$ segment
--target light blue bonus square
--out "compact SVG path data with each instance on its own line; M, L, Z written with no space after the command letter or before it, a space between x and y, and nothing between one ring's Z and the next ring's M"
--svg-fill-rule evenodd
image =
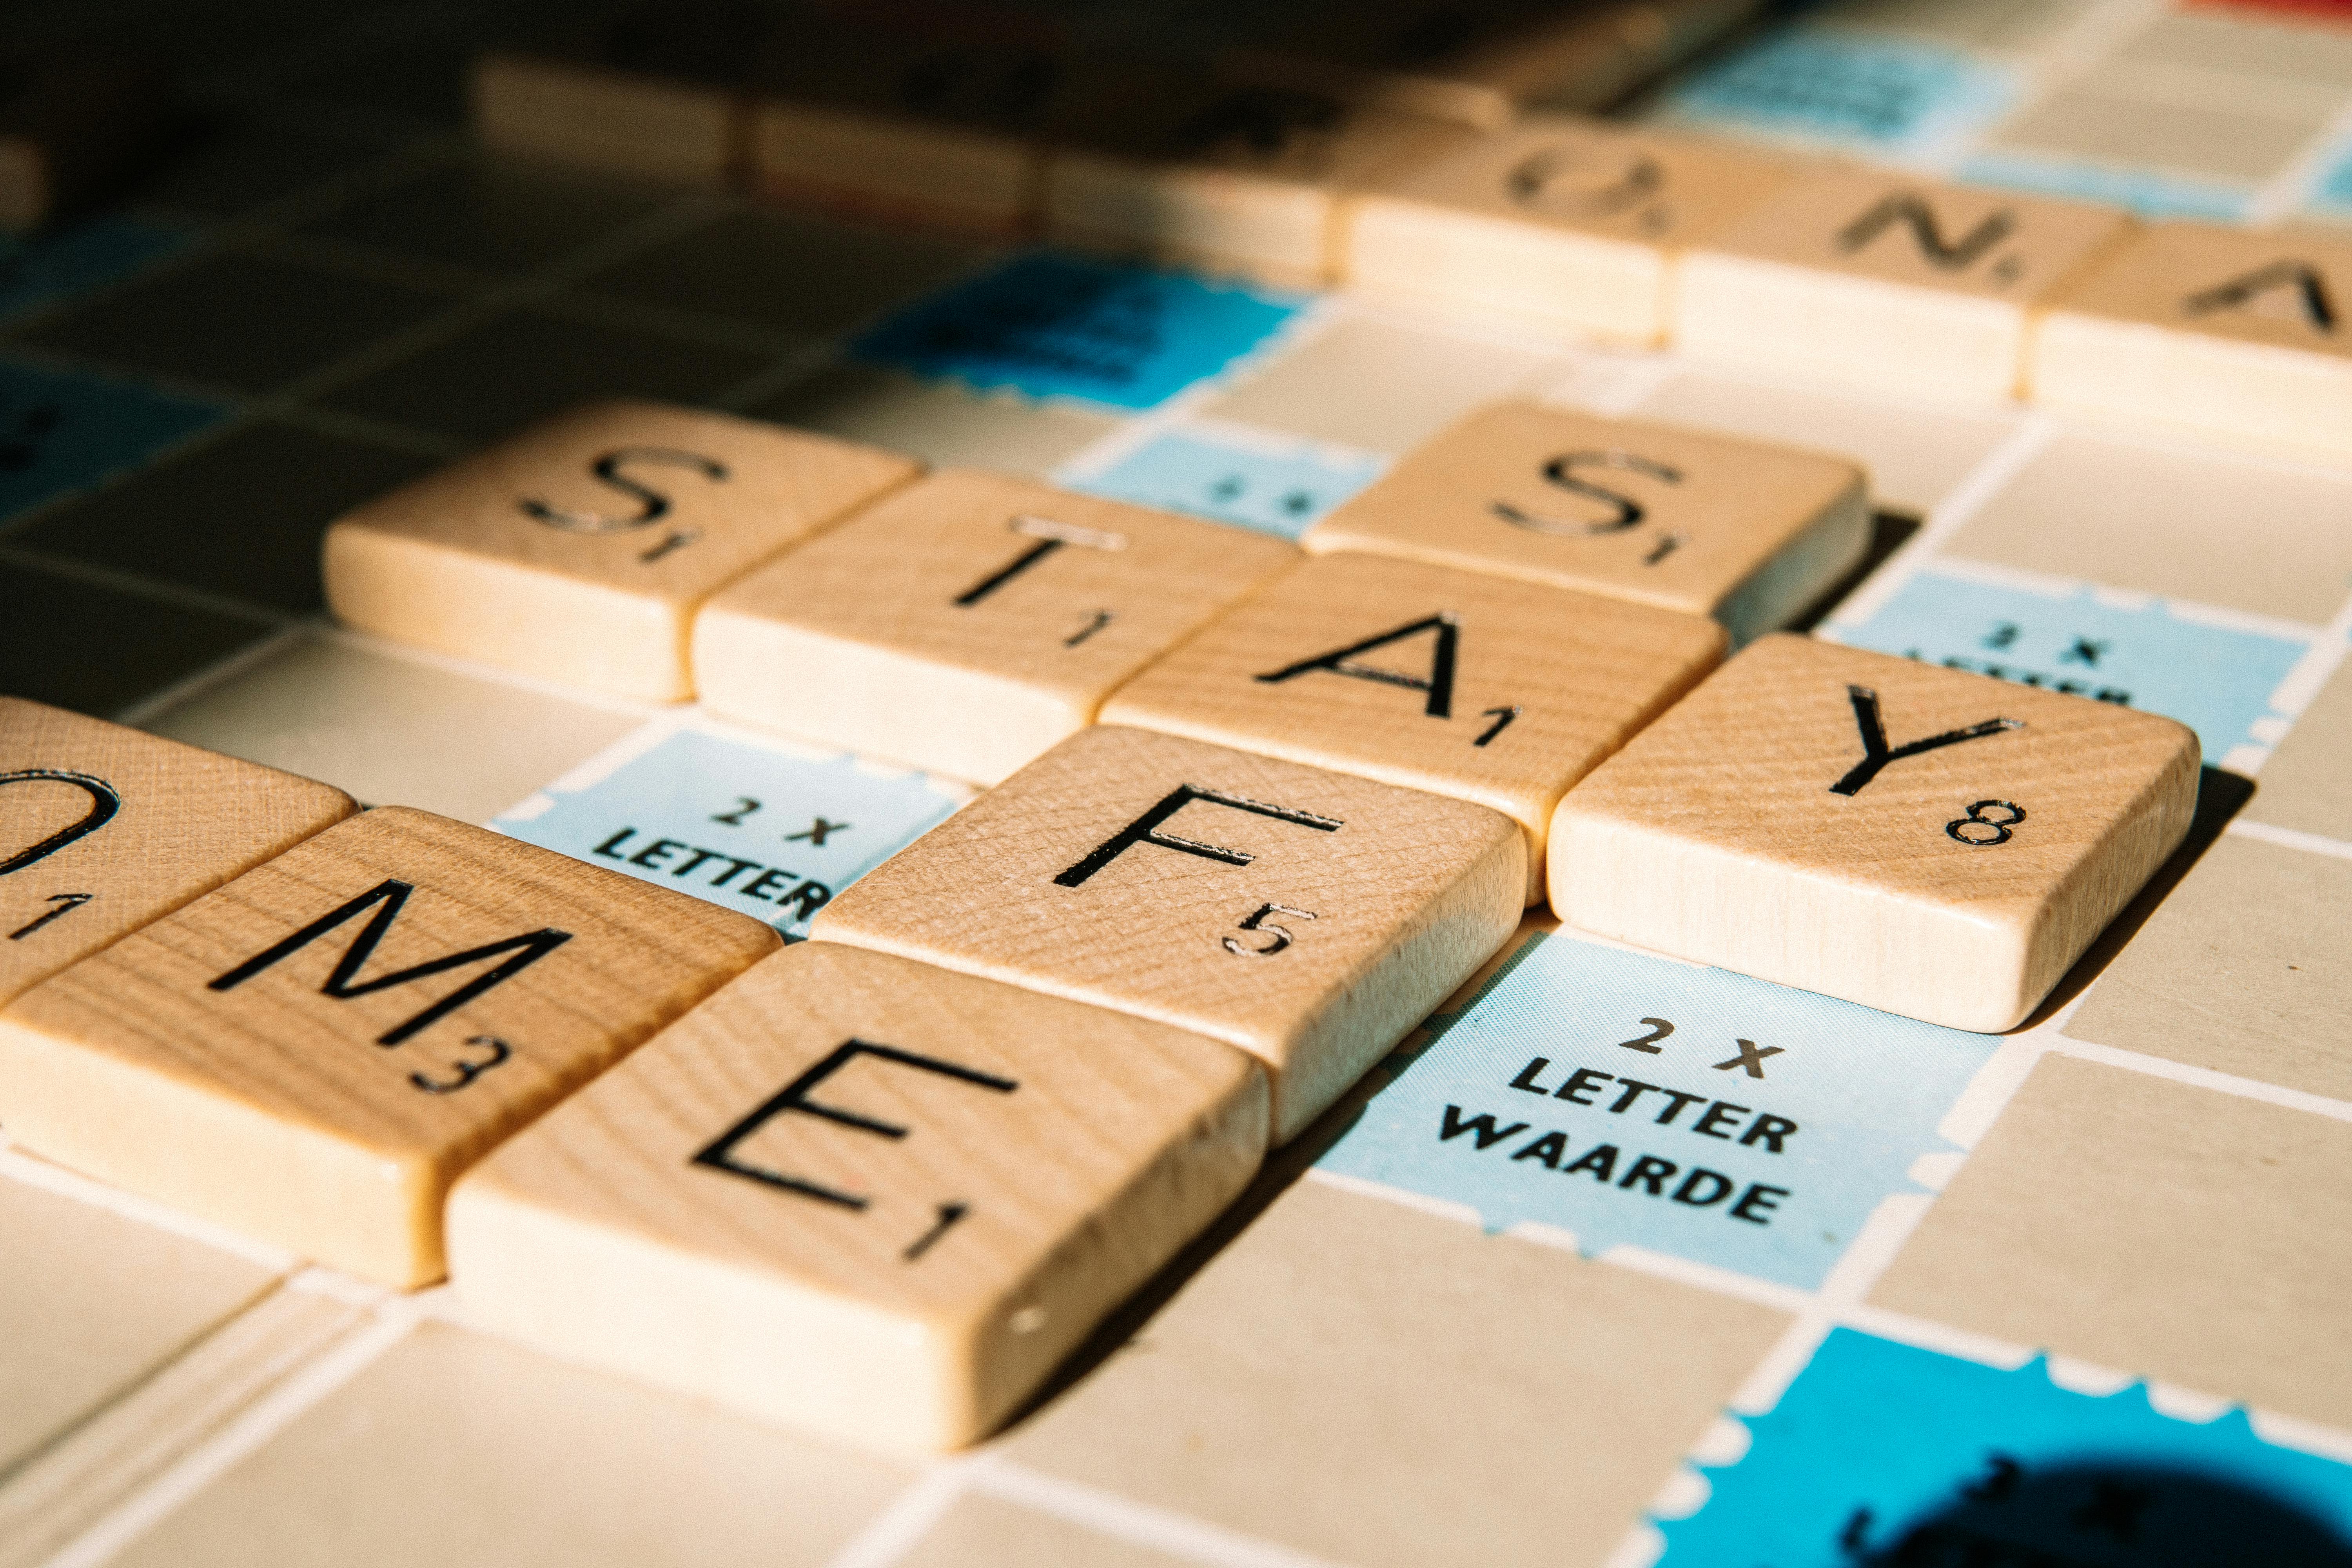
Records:
M1387 460L1370 454L1343 453L1302 443L1286 450L1268 450L1220 442L1192 432L1170 431L1154 437L1098 475L1066 479L1071 488L1111 499L1200 516L1295 541L1319 518L1380 477Z
M1917 152L1974 132L2005 112L2018 90L2011 72L1958 50L1918 41L1842 32L1795 30L1773 35L1700 71L1667 93L1658 111L1663 119L1700 125L1736 127L1812 142L1865 148L1883 154Z
M2338 149L2336 157L2318 178L2309 204L2314 210L2332 216L2352 217L2352 143Z
M1032 252L933 294L872 328L849 346L850 358L963 384L976 390L1013 389L1035 397L1066 397L1132 411L1154 407L1258 348L1306 303L1306 299L1154 269L1046 252Z
M131 384L0 361L0 521L64 493L86 488L120 470L139 465L158 452L230 416L227 406L161 394Z
M1561 933L1535 937L1461 1016L1439 1021L1439 1034L1318 1163L1332 1172L1474 1207L1490 1231L1531 1222L1571 1232L1588 1255L1625 1243L1796 1288L1816 1288L1885 1196L1920 1191L1907 1173L1920 1155L1950 1151L1936 1128L2000 1042L1718 970L1612 948Z
M2327 1458L2265 1442L2240 1410L2201 1423L2159 1413L2141 1385L2098 1396L2053 1385L2041 1358L2011 1372L1841 1328L1832 1331L1769 1414L1748 1419L1751 1440L1742 1458L1703 1471L1709 1495L1693 1514L1660 1524L1667 1543L1659 1567L1897 1568L1909 1564L1983 1564L1987 1568L2168 1568L2172 1565L2342 1565L2352 1562L2352 1469Z
M2159 599L2131 605L2101 600L2088 588L2056 596L1928 571L1913 577L1864 623L1830 628L1836 640L1853 646L2126 705L2173 718L2198 731L2207 763L2219 763L2269 711L2269 699L2309 646L2301 639L2186 619Z
M951 813L957 802L920 774L882 772L847 756L814 757L682 728L632 755L630 741L617 749L627 759L606 769L594 763L494 819L492 827L520 839L761 919L791 938L805 937L810 918L833 896Z

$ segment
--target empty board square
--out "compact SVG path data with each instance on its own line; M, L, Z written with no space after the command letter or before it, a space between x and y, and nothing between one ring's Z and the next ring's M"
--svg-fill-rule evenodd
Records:
M274 419L247 423L215 439L174 452L88 496L49 508L12 536L12 543L56 557L127 573L289 614L312 613L324 605L320 575L320 540L336 515L425 471L429 459L371 441Z
M2179 172L2196 179L2250 190L2273 175L2307 143L2325 117L2297 115L2262 89L2226 103L2201 103L2139 95L2137 78L2117 80L2117 73L2093 71L2006 124L1990 152L2023 153Z
M935 294L871 328L849 345L854 359L963 383L976 389L1011 388L1033 396L1068 397L1135 412L1154 407L1261 347L1300 307L1297 298L1105 261L1034 252Z
M1331 509L1377 479L1387 464L1376 456L1306 441L1263 438L1251 432L1212 432L1195 426L1160 433L1097 472L1062 474L1063 482L1091 494L1213 519L1294 541Z
M2133 425L2181 425L2341 456L2352 444L2352 347L2338 329L2352 291L2352 240L2326 237L2315 227L2273 234L2186 223L2156 225L2057 297L2035 332L2030 372L2031 395L2041 405Z
M2229 833L2214 843L2105 969L2062 1028L2074 1038L2331 1099L2352 1098L2352 1030L2346 1022L2352 972L2333 935L2352 914L2352 859Z
M2352 802L2339 782L2352 772L2352 661L2339 662L2321 689L2304 706L2286 736L2262 766L2259 789L2244 812L2249 820L2352 844Z
M89 487L123 469L137 466L226 418L230 409L221 405L168 395L122 381L0 360L0 522L63 494Z
M1978 578L1948 567L1913 575L1864 621L1833 626L1832 641L2171 717L2197 732L2205 762L2242 768L2232 755L2277 721L2270 714L2271 700L2307 650L2304 639L2195 615L2167 604L2094 588L2065 589Z
M676 237L661 240L588 276L582 291L670 309L726 317L800 336L820 337L854 328L970 270L992 253L987 247L889 230L807 214L751 209L727 210Z
M1548 349L1473 338L1432 327L1344 314L1303 341L1248 367L1234 386L1202 409L1211 417L1392 455L1415 447L1484 404L1525 389L1555 363Z
M547 265L614 235L658 208L662 195L634 186L487 159L453 162L370 188L302 226L299 232L417 259L499 272L523 271Z
M771 1429L697 1401L553 1360L487 1335L433 1321L415 1329L132 1540L115 1560L142 1568L296 1568L313 1563L324 1541L346 1568L411 1568L417 1563L562 1562L581 1568L695 1568L717 1554L782 1568L824 1568L909 1481L908 1467Z
M919 774L888 771L846 755L826 757L691 730L675 730L651 739L633 737L614 749L620 756L595 760L502 814L491 825L510 836L767 921L789 938L806 936L809 920L831 897L949 815L961 797Z
M337 270L255 248L213 252L143 278L40 321L22 335L29 344L245 393L266 393L439 314L455 305L455 297L426 288Z
M2105 207L1934 184L1877 172L1837 170L1801 179L1685 255L1676 277L1674 332L1677 346L1696 355L1779 366L1872 384L1914 387L1941 396L2003 398L2021 387L2032 314L2086 264L2127 236L2129 219Z
M758 965L469 1174L450 1199L451 1269L470 1320L560 1353L864 1445L936 1449L962 1447L996 1426L1117 1304L1236 1195L1256 1170L1266 1139L1266 1079L1253 1059L1232 1047L1148 1021L835 944L809 942Z
M1750 646L1567 795L1553 822L1549 899L1564 922L1581 930L1951 1027L2000 1032L2021 1023L2187 834L2198 784L2196 736L2174 721L2119 707L1781 634Z
M239 216L257 207L308 192L386 158L389 150L383 140L318 123L297 126L252 120L225 123L179 147L131 187L130 196L136 205L215 219Z
M1669 123L1732 129L1806 144L1862 149L1880 156L1926 152L1969 136L2006 111L2019 89L2014 73L1969 51L1929 42L1849 30L1788 28L1771 33L1692 75L1663 94L1655 113Z
M1259 1539L1315 1561L1387 1568L1468 1568L1502 1562L1601 1563L1789 1321L1781 1312L1725 1292L1577 1258L1572 1251L1510 1237L1312 1178L1294 1184L1091 1376L1016 1430L1000 1450L1016 1465Z
M381 1283L410 1289L443 1274L441 1203L456 1176L499 1141L778 944L761 923L425 813L383 806L334 826L18 997L0 1016L0 1113L20 1146L107 1182Z
M1498 311L1557 331L1589 332L1645 343L1662 341L1669 327L1671 256L1772 195L1791 175L1785 163L1730 146L1643 132L1562 116L1531 116L1508 130L1391 172L1354 195L1348 210L1345 277L1351 288L1407 300Z
M1293 1137L1511 933L1525 901L1525 837L1509 819L1475 805L1139 730L1098 727L1080 731L925 836L820 910L812 933L1136 1014L1219 1038L1258 1056L1274 1078L1276 1142Z
M1298 557L1285 542L975 470L948 470L914 482L716 595L695 622L695 682L709 708L729 717L992 784L1093 721L1104 698L1153 658Z
M0 620L0 683L12 694L88 714L113 715L272 634L269 622L99 584L29 566L0 563L0 598L12 607ZM102 647L104 658L74 657L72 649Z
M1952 1153L1938 1126L1993 1054L1998 1042L1707 967L1602 945L1562 931L1531 936L1465 1009L1433 1020L1434 1037L1370 1103L1318 1168L1474 1211L1488 1232L1534 1226L1596 1258L1625 1246L1799 1289L1818 1289L1886 1198L1919 1191L1910 1173L1921 1158Z
M2043 1356L2019 1364L1991 1364L1841 1327L1833 1328L1769 1412L1741 1417L1738 1453L1702 1460L1703 1498L1695 1512L1664 1517L1661 1568L1706 1568L1728 1561L1801 1562L1832 1540L1853 1561L2173 1562L2336 1563L2352 1520L2352 1474L2339 1459L2280 1444L2237 1410L2218 1415L2145 1386L2083 1387Z
M1941 543L1944 555L2053 578L2074 579L2291 623L2326 625L2352 592L2352 476L2318 468L2263 461L2163 438L2150 430L2117 434L2063 427L2029 457ZM2215 548L2212 519L2230 517L2227 548Z
M769 355L748 348L722 347L583 319L558 307L505 311L336 387L318 400L331 408L475 443L488 441L587 399L614 397L698 402L714 398L767 366ZM530 366L528 376L514 374L518 365Z
M718 414L633 401L589 405L347 512L328 531L323 567L329 603L344 622L413 645L630 697L671 701L692 694L687 640L698 607L714 590L856 505L914 477L918 465L893 453Z
M0 951L0 1003L8 999L352 814L352 799L329 785L34 702L0 696L0 927L9 940Z
M54 305L111 283L180 248L190 237L184 229L152 220L103 213L35 237L0 237L0 319Z
M1102 1533L1086 1525L974 1492L965 1492L940 1514L898 1562L905 1568L1178 1568L1186 1561L1135 1541Z
M411 805L464 821L483 822L643 726L641 710L560 696L551 690L468 673L331 632L305 628L141 718L141 726L162 735L331 782L366 804Z
M12 1267L0 1276L0 1326L13 1348L0 1379L0 1464L15 1475L49 1444L152 1375L188 1346L270 1290L280 1268L57 1191L53 1173L18 1156L0 1178L0 1233L7 1236Z
M1385 476L1310 529L1301 541L1311 552L1364 551L1619 597L1722 621L1736 645L1785 623L1862 559L1871 530L1861 470L1843 459L1653 424L1611 420L1524 404L1498 404L1468 416L1392 466Z
M2341 1301L2352 1278L2343 1249L2312 1244L2342 1227L2341 1187L2331 1178L2352 1154L2352 1130L2339 1121L2053 1053L2044 1056L1870 1293L1873 1303L1992 1337L2185 1386L2209 1395L2341 1426L2352 1406Z
M1713 621L1636 604L1405 561L1349 552L1311 558L1202 629L1118 690L1103 710L1103 722L1149 728L1477 802L1513 818L1528 836L1529 902L1539 900L1549 815L1567 788L1681 696L1720 660L1726 638Z
M921 381L904 373L865 365L830 363L747 410L754 416L890 447L934 467L984 467L997 472L1043 478L1118 426L1108 415L1064 403L1039 403L1011 392L980 395L952 383Z

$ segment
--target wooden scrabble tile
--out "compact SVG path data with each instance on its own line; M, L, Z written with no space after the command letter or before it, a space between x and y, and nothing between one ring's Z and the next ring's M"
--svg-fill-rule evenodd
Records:
M1362 1568L1484 1568L1499 1563L1601 1564L1610 1561L1688 1452L1790 1322L1785 1312L1736 1294L1579 1257L1572 1247L1549 1245L1339 1187L1312 1173L1286 1191L1121 1349L1008 1437L1000 1451L1013 1465L1277 1544L1261 1560L1358 1563Z
M2034 333L2030 378L2032 400L2053 408L2140 425L2181 425L2320 451L2338 458L2352 454L2352 237L2327 238L2312 227L2286 235L2184 223L2155 225L2056 297Z
M1340 210L1344 193L1391 172L1444 153L1474 138L1471 132L1442 121L1350 106L1333 97L1292 89L1183 81L1135 83L1113 74L1094 88L1096 109L1072 111L1079 129L1047 158L1044 200L1046 236L1058 241L1247 276L1277 285L1313 287L1337 276L1341 251Z
M1618 597L1722 621L1736 645L1787 622L1853 566L1866 550L1870 525L1863 471L1843 459L1652 423L1615 420L1509 402L1477 411L1397 463L1384 477L1312 526L1300 541L1310 552L1366 551Z
M1119 690L1103 709L1103 722L1148 728L1473 801L1516 819L1528 836L1530 902L1543 897L1542 865L1550 814L1564 791L1688 689L1721 659L1725 635L1712 620L1626 602L1402 560L1349 552L1314 557L1204 628Z
M918 481L715 596L695 626L696 674L706 705L730 717L992 784L1088 722L1109 692L1172 644L1298 557L1282 541L977 470L947 470Z
M899 954L1172 1024L1238 1046L1265 1062L1273 1079L1275 1142L1300 1130L1512 933L1524 904L1526 838L1507 818L1475 805L1140 730L1100 726L1076 734L842 892L816 915L811 935Z
M1219 1212L1255 1174L1267 1138L1266 1078L1245 1053L1163 1025L835 943L803 943L758 965L476 1168L451 1195L450 1268L470 1321L570 1359L601 1364L777 1421L874 1446L938 1449L964 1446L997 1426L1115 1306Z
M152 1522L109 1561L124 1568L315 1568L324 1549L341 1568L415 1568L416 1563L565 1564L569 1568L705 1568L713 1562L759 1563L763 1568L826 1568L914 1478L910 1465L777 1431L701 1402L551 1359L489 1336L429 1320L226 1463L220 1474Z
M759 921L423 812L386 806L334 826L35 988L0 1012L0 1125L32 1152L312 1258L398 1287L423 1285L442 1274L441 1202L464 1166L779 942Z
M2352 1251L2330 1243L2350 1223L2342 1173L2352 1162L2352 1128L2336 1120L2053 1053L2044 1055L1872 1291L1873 1303L2008 1342L2336 1427L2352 1421L2352 1353L2342 1303L2352 1286Z
M1543 114L1374 180L1347 202L1342 280L1352 288L1412 302L1495 310L1553 331L1589 332L1646 343L1662 341L1669 328L1673 257L1771 196L1793 177L1785 163L1733 146L1631 131L1596 121Z
M473 130L480 144L494 151L608 173L714 188L730 184L742 111L738 95L718 84L656 76L589 59L498 51L480 56L472 68L470 89Z
M331 524L323 549L329 605L344 622L407 643L572 684L661 701L691 696L687 635L702 599L772 553L919 471L914 461L877 448L712 413L633 401L583 406L366 504Z
M1566 795L1552 823L1549 899L1565 924L1665 952L1957 1028L1999 1032L2021 1023L2186 835L2195 804L2200 745L2187 727L2152 714L1805 638L1778 635L1752 645Z
M2008 398L2022 386L2028 321L2084 267L2131 232L2131 220L2116 209L1913 180L1871 171L1839 169L1801 179L1681 258L1673 334L1678 346L1697 356L1734 359L1860 383L1916 388L1944 395Z
M889 27L845 25L790 28L754 73L750 130L751 188L772 198L997 233L1018 233L1034 226L1041 208L1046 140L1081 74L1073 57L1045 39L1019 36L943 36Z
M26 700L0 696L0 1004L139 929L349 816L356 808L350 797L328 784Z

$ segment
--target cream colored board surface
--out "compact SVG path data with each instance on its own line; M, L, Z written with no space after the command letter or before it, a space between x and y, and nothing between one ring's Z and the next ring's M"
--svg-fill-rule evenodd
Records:
M1298 556L1286 542L1218 525L972 469L932 474L718 595L700 616L693 636L696 678L709 708L733 718L992 784L1092 721L1103 699L1153 658Z
M20 699L0 697L0 1003L349 816L355 805L342 792L310 780Z
M2337 1427L2352 1423L2352 1326L2340 1307L2352 1284L2352 1251L2327 1243L2346 1226L2343 1173L2352 1163L2352 1125L2063 1056L2045 1056L1871 1294L1874 1304Z
M2352 589L2352 478L2310 468L2256 461L2204 449L2146 430L2113 436L2079 428L2061 428L1944 542L1943 553L2316 626L2331 620Z
M1617 420L1511 402L1478 410L1398 462L1385 476L1310 527L1301 542L1311 552L1364 551L1624 598L1724 622L1735 645L1774 628L1797 614L1862 558L1870 528L1863 472L1841 458L1645 422Z
M1958 487L2017 426L2019 416L2011 406L1978 403L1899 402L1881 394L1685 370L1666 380L1627 412L1638 417L1779 444L1833 450L1864 466L1874 503L1923 517Z
M112 1563L125 1568L304 1568L329 1561L351 1568L411 1568L415 1563L496 1564L498 1568L700 1568L716 1561L820 1568L910 1479L901 1466L775 1432L694 1401L552 1361L487 1336L426 1323L138 1538Z
M1566 788L1681 696L1721 658L1725 635L1714 621L1617 600L1386 557L1347 552L1312 558L1206 627L1121 689L1104 709L1103 722L1149 728L1476 802L1513 817L1529 837L1529 901L1542 898L1542 860L1551 810Z
M2200 753L2192 731L2155 715L1805 638L1780 635L1751 646L1566 795L1553 823L1549 900L1565 924L1668 953L1958 1028L1999 1032L2021 1023L2185 836L2193 812Z
M730 95L719 89L579 62L494 52L476 61L470 85L473 128L482 143L490 149L606 172L716 188L727 184L732 170L740 110Z
M2352 844L2352 793L2344 784L2352 774L2352 659L2346 660L2303 710L2286 738L2262 766L2257 791L2242 811L2246 819Z
M1542 114L1380 177L1348 201L1343 281L1366 292L1443 305L1462 304L1521 318L1558 331L1586 331L1647 343L1662 341L1669 327L1671 254L1707 236L1774 193L1790 178L1785 164L1735 147L1629 131L1593 121Z
M2235 834L2217 840L2101 975L2063 1028L2074 1038L2130 1049L2191 1066L2336 1099L2352 1100L2352 966L2340 935L2352 926L2352 860L2288 848Z
M1003 1451L1018 1463L1265 1539L1324 1562L1396 1568L1527 1563L1599 1568L1788 1321L1768 1309L1325 1184L1311 1177L1288 1191L1090 1377L1013 1433Z
M2021 385L2028 323L2034 308L2131 228L2130 219L2114 209L1904 179L1873 171L1827 171L1797 182L1682 259L1676 282L1675 341L1693 355L1728 359L1950 396L2004 397Z
M24 1148L141 1194L384 1284L415 1287L442 1274L441 1205L451 1180L482 1153L779 942L763 924L485 831L391 806L348 820L30 991L0 1013L0 1121Z
M1274 1081L1274 1140L1294 1136L1500 944L1518 922L1527 882L1525 837L1509 819L1479 806L1145 731L1097 726L1070 738L835 897L812 922L813 936L885 951L1167 1022L1243 1047L1266 1065Z
M164 1364L183 1348L269 1289L276 1271L259 1263L28 1184L0 1175L0 1250L8 1266L0 1271L0 1341L10 1348L0 1359L0 1477L8 1477L48 1443Z
M643 721L632 713L441 668L416 658L378 651L352 640L303 631L260 658L143 720L142 727L160 735L331 782L365 804L410 805L465 821L483 822L628 734Z
M1174 86L1140 100L1127 83L1106 82L1092 131L1081 126L1071 142L1050 152L1045 172L1044 217L1048 238L1097 247L1137 251L1164 261L1241 273L1276 285L1313 287L1332 282L1342 263L1341 200L1346 193L1392 170L1443 154L1472 138L1459 126L1381 110L1349 108L1308 95L1232 87L1202 92Z
M692 695L687 646L695 608L714 590L860 503L915 476L917 463L884 450L705 411L628 402L591 405L556 417L487 451L416 480L337 520L326 535L323 566L328 602L344 622L394 639L549 679L646 700L673 700Z
M996 471L1039 479L1118 427L1118 420L1076 406L1032 401L1012 393L976 394L955 383L923 381L900 372L859 364L837 363L825 366L768 402L762 412L788 423L898 450L934 467L986 466Z
M2193 426L2319 453L2338 461L2352 456L2352 334L2345 331L2346 311L2352 310L2352 241L2326 238L2311 227L2279 235L2183 223L2154 226L2059 296L2034 334L2030 390L2038 404L2128 424Z
M1432 437L1483 404L1518 392L1541 380L1553 357L1541 348L1499 342L1466 341L1460 335L1396 321L1344 315L1308 340L1271 361L1205 408L1207 415L1386 454L1401 454Z
M1084 1526L981 1494L966 1493L955 1501L898 1563L898 1568L1176 1568L1193 1560L1171 1556L1143 1545L1101 1534Z
M1254 1059L1228 1046L1141 1019L835 943L802 943L759 964L470 1172L449 1203L450 1268L470 1321L552 1352L868 1446L939 1449L969 1444L1000 1422L1114 1306L1211 1220L1254 1175L1267 1138L1266 1079Z

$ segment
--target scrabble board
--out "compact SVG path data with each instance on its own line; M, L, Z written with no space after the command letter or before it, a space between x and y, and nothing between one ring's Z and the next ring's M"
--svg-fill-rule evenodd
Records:
M13 1139L0 1116L0 1565L2352 1563L2352 414L2336 380L2272 376L2251 360L2136 358L2135 305L2087 302L2046 397L1988 374L1978 314L1873 313L1882 279L1793 262L1761 217L1707 249L1697 331L1532 320L1519 301L1318 284L1295 258L1107 255L1102 248L845 214L840 204L485 153L468 121L467 80L523 9L125 9L142 41L170 58L208 131L122 195L0 248L0 692L237 759L221 788L278 788L282 773L331 785L289 806L286 841L242 851L297 882L370 833L526 869L568 893L564 925L508 960L555 966L595 921L698 933L672 1015L781 941L763 974L981 1016L1008 1033L1123 1029L1164 1074L1106 1110L1173 1152L1104 1214L1144 1263L1087 1263L1099 1299L1050 1365L975 1416L859 1405L866 1366L914 1358L850 1315L752 1320L793 1341L782 1392L740 1387L725 1356L699 1370L640 1333L630 1366L569 1322L632 1278L527 1227L551 1155L629 1159L629 1140L559 1106L453 1234L457 1284L398 1223L385 1249L262 1238ZM963 597L1121 549L1194 550L1225 574L1186 625L1270 604L1281 626L1336 602L1383 603L1389 572L1452 572L1508 599L1568 592L1365 521L1465 421L1498 404L1811 464L1819 494L1783 519L1788 539L1834 516L1857 468L1868 498L1848 519L1858 560L1804 604L1756 610L1759 656L1823 660L1892 784L1910 752L1903 695L1959 674L1986 679L2002 724L2074 710L2176 721L2195 732L2194 815L2181 816L2024 1018L1954 1026L1677 957L1674 924L1561 924L1538 895L1518 916L1529 834L1567 781L1391 770L1348 756L1375 725L1289 731L1108 662L1076 720L959 731L955 708L834 743L850 719L705 689L703 701L585 674L599 638L525 668L328 610L320 554L329 524L568 410L622 398L858 443L877 493L915 471L991 470L1021 496L1084 498L1085 523L1016 525L954 558ZM1613 109L1609 134L1689 139L1790 189L1961 190L1988 212L2060 215L2088 253L2125 216L2352 256L2352 16L2340 5L1852 0L1733 34ZM1103 816L1101 860L1039 863L1074 887L1127 855L1300 842L1383 812L1408 816L1457 872L1449 947L1297 900L1236 910L1224 952L1267 973L1321 938L1462 981L1389 1023L1275 1037L1238 1002L1145 995L1134 976L982 942L982 865L1023 803L1084 816L1091 779L1249 753L1209 842ZM747 659L887 645L859 582L895 580L853 526L780 556L824 577L732 588ZM1697 610L1620 605L1579 659L1639 646L1654 700L1581 739L1617 787L1718 652ZM661 1071L750 1051L755 1000L689 1012L580 1104L659 1121ZM693 1140L741 1202L775 1184L767 1059L745 1056L760 1089ZM2352 271L2266 274L2211 305L2341 337ZM1396 671L1422 643L1345 647L1255 675L1269 694L1309 683L1434 701ZM2001 265L1993 219L1860 205L1883 242ZM1944 927L1909 944L1901 1002L1992 985ZM2058 817L1979 800L1948 827L1953 843L2029 847ZM555 509L684 492L683 441ZM1109 1183L1056 1150L985 1177L989 1196ZM1361 569L1299 605L1252 563L1344 535L1311 569ZM1536 732L1512 690L1477 686L1465 661L1454 722ZM1213 36L1215 7L1087 12L1089 27ZM2190 376L2240 379L2227 418L2173 419L2165 391ZM437 1095L503 1063L502 1040L433 1057L415 1087ZM1012 1082L923 1059L958 1107ZM93 962L198 940L192 914ZM57 892L1 946L79 917ZM1626 506L1623 452L1579 481ZM1366 1036L1402 1037L1370 1065L1325 1066ZM947 1260L948 1204L907 1250ZM561 1088L625 1047L584 1038ZM78 8L33 8L28 31L71 36ZM145 847L142 875L160 885L186 844ZM1101 652L1111 610L1055 637ZM962 924L893 919L919 893ZM1531 672L1568 661L1540 637L1516 658ZM1395 910L1442 893L1385 875ZM415 1022L413 1000L380 1007L387 1036Z

